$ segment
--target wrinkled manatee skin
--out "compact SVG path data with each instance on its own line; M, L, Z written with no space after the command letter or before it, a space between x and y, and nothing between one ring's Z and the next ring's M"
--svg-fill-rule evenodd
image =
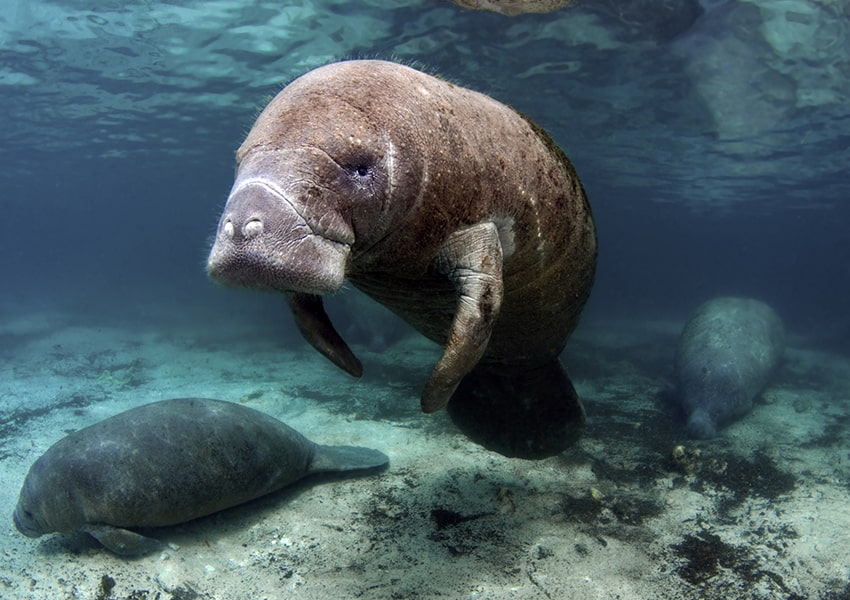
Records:
M550 136L520 113L490 97L394 62L354 60L323 65L290 82L263 110L237 152L237 174L208 257L207 272L214 281L229 286L284 293L300 332L317 350L350 375L361 376L362 365L325 313L322 297L338 292L346 281L392 311L425 336L444 348L419 396L422 410L429 414L447 407L452 419L469 438L505 456L536 459L558 454L576 441L585 424L582 405L559 358L589 296L594 278L597 253L596 232L589 203L574 166Z
M704 439L715 436L719 427L751 411L754 397L764 389L780 361L784 350L785 336L782 321L772 308L760 301L746 298L722 297L707 302L700 306L685 326L679 340L675 363L678 396L687 416L686 431L690 437Z
M161 401L134 408L77 431L56 442L32 466L24 482L13 518L18 531L31 538L48 533L88 532L116 553L129 555L151 550L155 541L126 529L165 526L181 523L250 501L282 488L312 473L374 468L386 464L387 456L368 448L318 445L271 416L239 404L211 399L187 398Z

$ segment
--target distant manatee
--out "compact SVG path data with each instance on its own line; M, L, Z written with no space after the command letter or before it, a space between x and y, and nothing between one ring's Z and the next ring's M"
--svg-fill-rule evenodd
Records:
M25 480L13 518L18 531L32 538L51 532L70 533L81 531L89 533L109 549L120 555L140 555L160 547L159 542L128 529L174 525L229 508L273 492L313 473L370 469L386 465L389 459L379 451L361 447L317 445L288 426L266 414L239 404L209 399L188 398L161 401L132 409L80 430L58 441L33 464Z
M781 358L784 348L784 329L780 318L768 305L754 299L722 297L707 302L700 306L685 326L678 344L675 366L679 398L688 417L686 429L689 436L702 439L714 436L718 427L749 412L754 398L765 387Z

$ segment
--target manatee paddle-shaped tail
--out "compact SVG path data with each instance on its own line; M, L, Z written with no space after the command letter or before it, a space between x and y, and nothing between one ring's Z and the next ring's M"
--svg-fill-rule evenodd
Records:
M364 470L365 471L383 468L388 464L389 459L385 454L377 450L364 447L352 446L339 446L317 445L315 454L309 468L308 473L345 472Z
M448 405L448 411L456 425L469 437L487 448L507 456L529 459L544 458L560 452L574 444L582 434L585 423L584 409L560 361L556 359L537 368L514 368L484 364L480 364L462 380Z

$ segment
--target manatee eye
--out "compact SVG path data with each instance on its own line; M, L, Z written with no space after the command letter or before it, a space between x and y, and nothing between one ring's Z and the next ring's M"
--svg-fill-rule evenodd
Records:
M360 177L364 177L368 176L370 172L370 168L369 167L365 165L361 165L361 166L356 167L355 171L358 176Z

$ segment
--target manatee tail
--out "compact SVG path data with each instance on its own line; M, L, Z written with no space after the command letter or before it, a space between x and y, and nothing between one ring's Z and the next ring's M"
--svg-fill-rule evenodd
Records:
M316 452L309 468L309 473L338 472L375 469L386 466L390 459L382 452L369 448L354 446L335 446L317 445Z
M527 459L541 459L558 454L575 443L584 429L585 419L584 411L573 386L558 358L542 366L531 369L506 368L502 365L480 364L464 377L448 404L448 412L455 423L469 438L489 449L506 456Z
M686 426L686 432L689 437L696 439L709 439L716 436L717 431L715 422L708 412L703 409L699 408L692 413L689 417Z

